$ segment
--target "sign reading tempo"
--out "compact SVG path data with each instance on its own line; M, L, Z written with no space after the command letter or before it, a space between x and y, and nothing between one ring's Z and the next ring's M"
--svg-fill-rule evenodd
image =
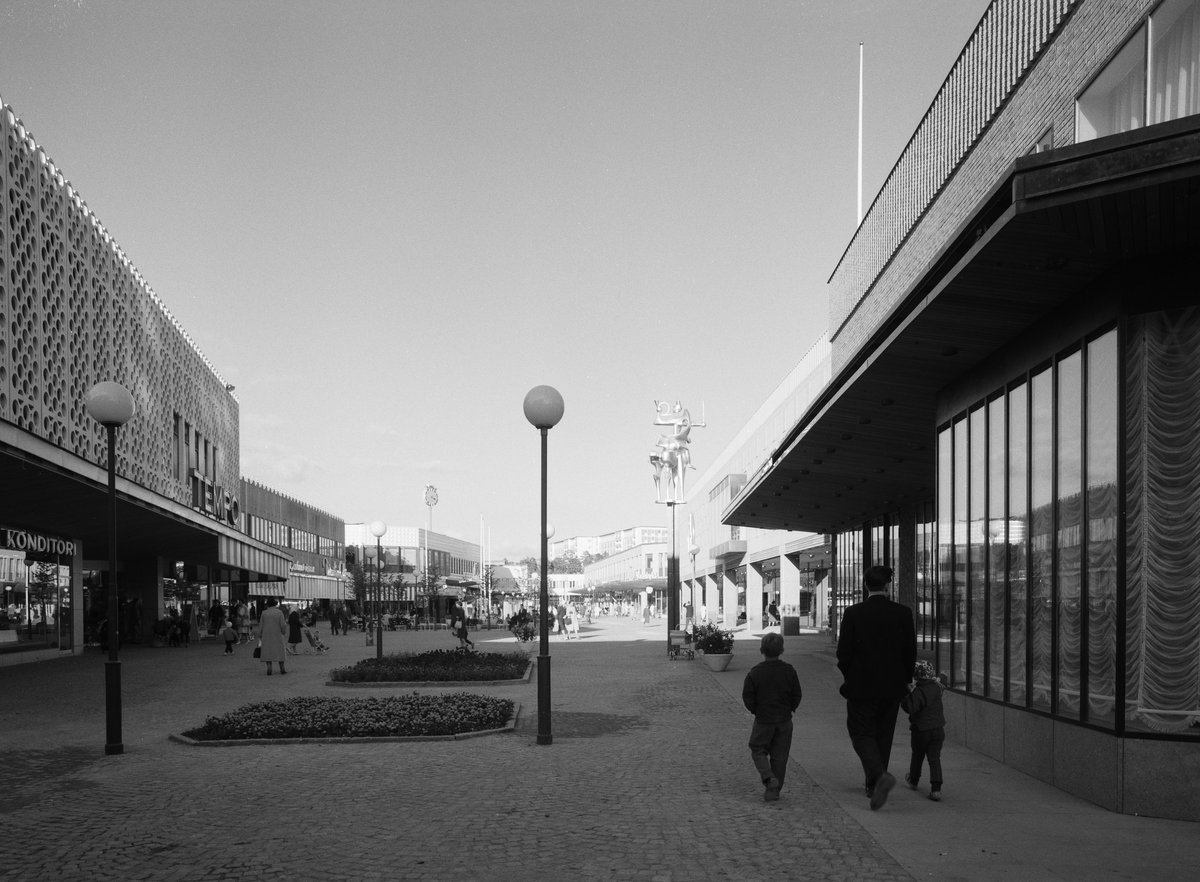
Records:
M54 554L71 557L75 554L76 546L73 542L26 531L3 528L0 532L0 539L6 549L43 554Z

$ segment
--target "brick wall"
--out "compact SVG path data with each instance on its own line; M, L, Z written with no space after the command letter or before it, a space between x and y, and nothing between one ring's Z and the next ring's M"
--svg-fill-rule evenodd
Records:
M835 373L856 353L914 283L929 260L970 215L978 202L1015 158L1025 154L1047 128L1053 126L1055 147L1074 143L1074 98L1152 9L1157 0L996 0L988 11L842 259L831 281L830 318ZM962 124L954 121L966 116L968 134L989 102L993 103L971 145L914 222L908 219L922 204L921 187L929 187L929 172L947 164L963 137ZM970 68L969 85L960 88L958 71ZM1017 12L1015 23L988 25L989 17L1007 21ZM1038 28L1050 35L1045 45L1037 45ZM995 69L995 77L981 71L981 59ZM1022 57L1036 58L1030 67L1022 67ZM1005 89L1006 79L1017 86Z

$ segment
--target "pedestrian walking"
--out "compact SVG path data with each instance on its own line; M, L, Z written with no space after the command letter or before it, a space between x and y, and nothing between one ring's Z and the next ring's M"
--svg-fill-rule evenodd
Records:
M299 646L303 640L303 626L299 609L295 608L290 613L287 618L288 628L288 653L292 655L297 655Z
M866 791L872 811L882 808L895 784L895 777L887 771L898 710L912 676L916 659L916 642L914 621L910 608L889 599L888 592L893 576L891 567L873 566L863 575L869 597L849 607L843 617L837 645L837 663L845 680L839 691L846 700L848 734L864 770Z
M909 694L902 699L901 706L909 716L912 752L909 771L904 779L912 790L918 790L924 759L928 759L931 790L927 797L933 801L940 801L943 778L940 756L945 737L945 720L942 702L942 694L945 687L936 674L932 664L926 660L918 660L915 665L914 681L909 687Z
M556 609L556 615L557 633L561 635L567 636L566 619L566 607L564 603L560 602Z
M236 612L237 619L234 624L239 636L239 643L248 643L251 638L251 629L249 609L248 605L244 600L237 605Z
M474 643L469 639L467 627L467 620L465 610L461 600L457 600L453 609L451 626L452 630L458 638L460 643L459 648L465 650L469 648L474 649Z
M802 690L795 668L779 658L784 648L784 638L776 632L763 635L759 648L764 660L753 667L744 680L742 697L744 705L754 716L749 745L752 760L765 787L764 801L777 801L785 779L793 730L792 716L802 701Z
M331 635L337 636L339 628L340 612L336 607L332 607L329 614Z
M225 642L225 647L223 655L230 656L234 653L233 647L238 638L238 633L231 620L226 620L221 630L220 635Z
M260 618L260 658L267 664L267 675L272 675L272 663L278 662L281 675L287 673L285 669L285 645L284 638L288 631L288 622L282 610L278 608L276 598L267 598L266 606Z

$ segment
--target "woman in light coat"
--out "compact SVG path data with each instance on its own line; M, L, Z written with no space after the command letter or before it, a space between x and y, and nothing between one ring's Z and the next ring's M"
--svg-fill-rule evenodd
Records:
M278 607L275 598L269 598L266 602L266 606L260 618L261 648L261 660L267 664L267 675L272 675L272 663L278 662L281 675L287 673L284 666L286 651L284 639L288 632L288 622L282 611Z

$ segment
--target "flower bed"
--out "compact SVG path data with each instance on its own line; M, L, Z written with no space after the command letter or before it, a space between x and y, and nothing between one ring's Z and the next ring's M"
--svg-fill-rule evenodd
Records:
M415 654L393 654L378 658L366 658L351 666L332 670L329 679L336 683L400 682L445 682L513 680L523 677L529 664L529 657L523 652L499 653L476 653L457 650L438 650Z
M514 701L467 693L425 695L415 692L403 696L357 699L314 697L302 697L247 705L227 714L207 718L201 727L182 733L185 737L200 741L264 739L412 736L447 736L502 728L512 715Z

